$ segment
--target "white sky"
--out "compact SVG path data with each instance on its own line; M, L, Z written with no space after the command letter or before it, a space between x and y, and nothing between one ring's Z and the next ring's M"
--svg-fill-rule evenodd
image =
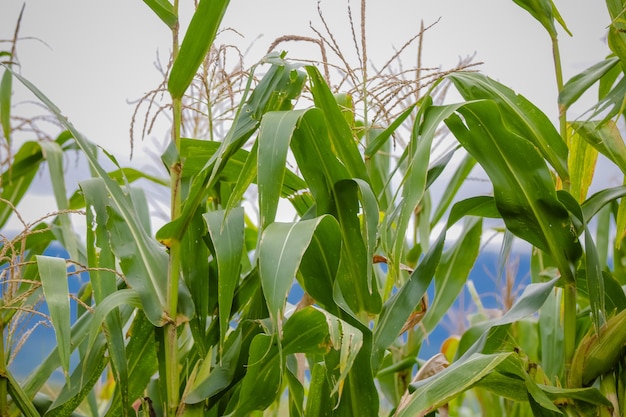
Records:
M133 106L126 101L137 99L162 81L153 64L158 53L162 59L168 56L171 42L168 29L141 0L112 0L101 2L78 0L31 0L27 2L20 32L21 37L33 37L44 41L24 40L18 46L18 56L22 73L52 99L86 136L117 156L124 166L130 152L129 128ZM424 66L454 67L459 58L476 53L475 60L485 62L480 70L524 95L548 114L552 119L556 119L556 92L549 37L542 27L510 0L370 0L367 6L368 54L372 61L383 62L408 39L417 33L422 19L428 25L441 18L440 22L428 32L425 41ZM317 13L317 0L232 0L223 25L233 27L246 37L240 43L242 50L255 41L250 57L250 64L263 55L271 41L282 34L313 36L308 22L322 28ZM560 38L565 80L605 57L608 51L603 39L609 20L603 0L555 0L556 4L575 37L569 38L564 32ZM322 0L322 9L331 26L348 50L352 43L349 33L345 0ZM11 39L22 2L15 0L0 0L0 39ZM351 0L355 20L359 15L360 1ZM134 165L139 165L146 151L136 150ZM19 100L28 97L19 92L14 99ZM0 50L6 50L8 44L0 44ZM287 49L294 44L284 44ZM191 4L191 0L180 1Z

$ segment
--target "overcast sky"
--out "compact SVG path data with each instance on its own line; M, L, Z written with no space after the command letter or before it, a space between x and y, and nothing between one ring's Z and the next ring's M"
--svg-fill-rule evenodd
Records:
M169 54L171 41L168 29L141 0L112 0L101 2L82 0L31 0L27 2L19 36L39 39L25 39L18 44L19 71L50 97L86 136L113 153L122 161L127 160L130 151L129 128L133 106L127 103L154 88L162 79L153 66L158 54L165 59ZM510 0L370 0L367 6L368 53L372 61L384 62L393 51L418 32L421 19L428 25L440 18L440 22L426 34L424 66L450 68L461 58L476 53L474 61L483 61L482 71L526 96L554 120L556 116L556 91L549 38L542 27ZM248 56L249 65L262 56L273 39L282 35L313 35L308 23L321 27L317 12L317 0L232 0L223 24L238 30L245 37L239 41L242 49L255 42ZM566 80L608 54L604 36L609 20L603 0L554 0L574 37L561 33L561 50ZM345 0L323 0L321 6L331 26L348 48L350 44ZM0 39L11 39L22 2L15 0L0 0ZM360 1L351 0L354 16L358 19ZM139 149L134 156L141 162L146 151ZM16 101L28 97L18 92ZM8 47L0 43L0 51Z

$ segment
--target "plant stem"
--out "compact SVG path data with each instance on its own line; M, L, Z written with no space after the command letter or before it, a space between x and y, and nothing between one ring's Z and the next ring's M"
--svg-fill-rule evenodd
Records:
M176 318L177 312L181 247L180 240L172 240L169 250L168 276L167 283L167 313L171 321L165 325L164 366L165 370L166 398L165 414L169 417L175 417L179 404L178 347ZM181 213L181 177L182 165L180 159L180 140L182 120L182 99L172 97L173 120L171 138L177 150L177 160L170 168L171 190L171 219L175 220ZM175 63L179 48L179 27L178 22L172 30L172 58ZM178 0L174 0L174 11L178 16L179 4Z
M577 295L577 290L575 282L566 282L564 288L564 319L563 323L564 329L564 358L565 378L566 382L568 379L574 353L576 346L576 321L577 307L576 303ZM563 79L562 68L558 40L556 34L551 36L553 56L558 94L563 90ZM569 143L567 125L567 117L565 109L559 107L559 129L561 137L566 144ZM569 179L561 179L563 190L568 191L570 187Z

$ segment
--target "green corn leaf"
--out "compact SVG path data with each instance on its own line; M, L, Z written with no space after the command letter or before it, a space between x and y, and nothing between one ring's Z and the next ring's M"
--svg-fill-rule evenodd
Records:
M610 57L595 64L584 71L568 80L559 94L558 101L561 111L567 110L573 103L577 101L580 96L603 77L616 66L620 59L616 57Z
M123 289L115 292L108 296L98 304L94 312L93 320L91 322L88 343L89 349L93 346L97 338L101 335L100 328L108 315L118 307L122 305L129 305L136 308L141 308L141 302L139 294L134 289Z
M317 214L321 215L333 212L333 190L332 185L341 180L350 178L347 168L339 161L329 137L328 126L323 113L319 108L313 108L303 114L298 127L294 132L291 142L291 149L297 162L301 172L315 200Z
M219 362L211 370L211 358L207 356L204 361L199 363L200 369L207 368L208 376L205 378L200 378L195 380L191 390L185 399L186 404L197 404L217 394L227 388L232 381L236 371L242 347L242 340L241 331L235 333L230 335L229 340L227 341ZM202 370L199 372L206 372Z
M380 132L374 137L371 140L369 144L366 148L364 154L365 158L372 158L384 145L398 128L399 128L415 109L415 105L411 105L405 110L385 129Z
M541 362L543 369L550 381L562 380L564 369L563 355L564 347L564 338L563 327L561 318L562 294L562 289L556 287L554 292L547 297L546 301L539 311L539 326L541 341Z
M144 2L170 29L175 29L178 22L175 10L172 4L167 0L144 0Z
M283 186L287 157L287 153L291 139L301 117L305 114L306 110L298 111L271 112L264 115L259 129L257 167L260 224L261 230L275 220L281 190Z
M557 38L557 33L554 21L555 19L571 37L570 32L557 9L552 0L512 0L517 4L531 14L548 32L551 38Z
M39 413L35 407L33 402L24 391L19 383L13 376L9 369L5 369L3 377L8 380L8 392L11 397L24 417L40 417Z
M0 201L0 227L3 227L13 213L13 208L17 206L30 186L40 167L43 157L39 143L34 141L28 141L23 144L15 154L11 168L2 173L1 180L2 186L0 192L0 197L5 200L11 203L13 207L4 201Z
M384 350L394 342L406 321L419 304L421 299L431 282L440 261L447 230L464 216L499 217L493 199L489 197L477 197L458 202L452 208L446 228L440 235L413 272L406 283L384 303L382 311L374 329L372 363L373 372L377 372L383 356Z
M380 310L382 302L377 283L373 274L372 261L376 244L376 238L379 215L376 199L367 182L358 180L343 180L335 183L335 190L337 209L337 214L342 234L342 245L341 256L337 274L337 282L348 305L354 313L366 312L377 314ZM359 212L361 208L363 221L359 220Z
M46 159L49 170L54 195L59 211L66 211L69 207L65 184L65 179L63 167L63 151L61 147L57 142L41 141L40 144L44 158ZM70 219L68 213L59 213L58 217L61 228L62 244L68 252L71 259L80 260L77 247L77 240L73 232Z
M350 126L346 121L336 101L324 79L317 68L312 66L307 66L306 69L311 81L311 90L315 105L322 110L327 121L329 131L333 148L335 149L339 158L343 163L348 171L351 178L359 178L367 181L367 175L364 161L360 154Z
M106 207L109 202L104 182L99 178L94 178L80 183L85 202L87 222L86 234L87 246L87 257L90 267L94 269L90 271L90 281L96 304L100 303L107 296L117 291L116 276L114 272L116 267L115 258L111 249L108 230L106 230L107 218ZM119 312L115 311L105 319L107 346L117 381L124 403L128 403L128 371L125 354L125 345L122 324Z
M301 261L318 227L333 227L328 224L336 221L330 216L326 215L314 219L291 223L272 223L264 231L259 244L259 274L270 315L274 324L280 326L287 294L293 283Z
M588 198L581 206L585 222L588 222L604 207L608 204L621 198L626 195L626 186L617 186L619 187L608 188L598 191Z
M535 145L544 157L556 171L561 179L565 180L569 178L567 161L568 155L568 148L558 132L545 114L526 98L507 87L479 73L468 73L460 72L448 76L452 81L465 100L479 100L483 99L492 100L497 103L499 111L502 115L506 128Z
M168 88L173 98L182 98L185 92L195 76L199 67L213 43L224 14L229 4L229 0L200 0L186 32L178 54L173 64L168 81Z
M456 111L461 104L442 106L431 106L429 101L425 101L419 111L409 145L403 155L409 162L402 180L402 204L391 212L386 214L383 229L389 231L396 230L391 252L392 256L391 264L389 265L392 275L398 273L405 244L405 234L414 211L425 195L428 177L428 169L431 152L431 146L440 123Z
M476 164L476 160L472 156L468 154L463 159L452 176L446 187L446 193L443 195L432 216L431 223L431 227L434 227L441 219L446 211L449 207L457 193L466 182L467 178Z
M468 276L473 267L479 252L482 233L482 222L480 218L474 216L466 222L458 239L451 247L444 252L434 277L435 281L435 296L421 322L421 323L427 334L432 331L446 314L464 286Z
M181 138L181 158L185 160L182 174L183 178L193 177L199 173L205 165L207 161L211 159L220 146L220 142L185 138ZM238 149L227 161L220 175L221 179L228 182L236 182L242 176L250 176L244 191L248 185L256 181L256 162L254 170L252 170L248 161L252 156L255 160L257 155L255 148L249 152L243 149ZM306 183L290 170L285 169L285 174L283 186L281 190L281 197L286 197L306 188Z
M578 202L582 202L586 198L588 190L592 182L597 160L598 151L582 138L578 130L574 130L573 134L568 136L569 146L570 152L568 162L570 169L570 186L569 191Z
M327 222L323 227L318 227L312 238L310 243L303 256L299 268L298 279L303 289L320 305L326 310L334 314L340 315L333 296L334 290L334 284L340 260L342 243L340 230L338 226L337 222Z
M40 277L50 316L55 332L59 355L64 374L69 380L69 359L72 348L70 343L71 331L69 292L66 264L64 259L45 256L37 256L36 258Z
M12 85L12 74L9 70L5 70L0 81L0 123L4 137L8 145L11 146L11 97L13 92Z
M217 260L218 274L218 296L220 339L220 352L223 348L229 326L231 309L235 290L240 281L241 260L244 247L244 209L242 207L231 210L225 218L225 211L214 211L206 213L203 216L206 222Z
M434 411L474 385L491 372L511 355L511 353L501 353L489 355L475 354L463 362L455 362L435 377L411 384L414 390L411 394L407 403L399 406L396 412L397 417L418 416L422 417Z
M624 3L620 0L607 0L606 5L611 19L611 23L609 27L607 39L610 49L620 58L623 68L626 61L626 36L624 32L626 25L623 18L624 8Z
M306 403L305 414L308 417L323 417L332 416L335 405L330 394L330 388L327 376L328 371L325 364L321 362L318 362L313 365L313 369L311 371L311 376L309 384L309 390Z
M69 382L63 387L48 411L44 415L44 417L60 417L70 415L78 407L100 379L109 359L105 355L104 342L95 347L89 357L92 359L86 364L79 364L73 372Z
M149 382L158 370L158 366L156 348L154 341L154 327L141 310L135 310L135 317L129 331L130 339L126 347L126 351L129 377L128 380L128 398L133 401L144 393ZM124 402L120 394L120 390L116 390L110 406L105 417L114 417L123 414L123 410L129 408L130 404Z
M243 380L239 397L239 403L233 413L233 417L244 417L249 416L252 411L265 409L273 402L280 393L281 383L281 376L284 366L284 362L278 351L278 347L274 336L260 334L255 336L250 346L247 372Z
M496 204L509 230L513 233L552 255L556 260L562 275L570 282L574 280L573 265L581 256L582 251L567 211L557 198L554 184L546 164L533 145L507 129L502 120L502 116L497 105L489 100L467 104L457 111L464 117L464 121L456 114L446 120L446 124L461 143L485 169L493 184Z
M605 122L575 122L571 124L577 134L588 142L596 149L619 167L623 173L626 173L626 148L619 129L613 121Z

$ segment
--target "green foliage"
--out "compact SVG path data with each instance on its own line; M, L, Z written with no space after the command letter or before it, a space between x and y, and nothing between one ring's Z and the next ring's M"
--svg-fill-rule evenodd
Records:
M622 2L607 2L612 19L608 42L615 54L559 86L559 128L529 100L483 74L455 71L385 123L368 113L366 93L362 113L350 94L335 94L316 66L289 63L284 54L270 53L250 71L246 86L238 93L227 133L217 141L182 137L183 102L214 41L229 1L200 0L178 51L176 44L167 84L172 101L172 142L161 158L169 178L165 180L128 168L106 171L95 148L43 92L6 64L0 84L0 120L6 145L12 147L11 93L15 79L31 91L65 129L55 141L22 143L2 172L0 223L3 228L28 190L41 164L47 166L58 211L12 239L3 237L2 261L7 276L0 308L0 323L6 335L0 350L0 415L136 415L193 416L247 416L273 412L293 416L368 416L479 415L623 415L626 398L623 354L626 304L623 238L626 228L625 187L606 188L587 198L598 153L626 173L626 153L618 127L623 110ZM504 231L501 259L503 269L515 237L532 245L532 283L497 315L488 316L477 299L478 312L470 328L439 346L442 353L422 362L422 346L467 285L489 223ZM45 300L57 342L54 351L23 381L17 382L7 365L15 343L9 336L23 311L33 311L40 297ZM141 178L151 181L171 202L170 219L153 237L145 193L131 184ZM515 1L547 30L557 52L557 25L568 30L552 1ZM69 199L64 179L64 152L77 148L93 173ZM488 175L494 193L460 200L457 196L477 163ZM565 111L596 83L601 94L590 119L569 120ZM144 0L178 40L178 2ZM432 151L444 124L459 142L434 160ZM445 82L454 85L465 101L447 106L435 98ZM68 275L80 272L89 274L79 294L69 294ZM42 256L51 241L61 242L70 260ZM42 401L46 383L60 367L66 380ZM84 208L85 237L77 237L69 215ZM394 154L389 143L405 131L410 133L405 145ZM291 205L292 221L278 221L282 203ZM448 191L438 202L430 196L435 186ZM69 316L73 302L78 312L74 322ZM300 300L292 299L297 288L304 290ZM560 80L560 63L556 52L555 69ZM258 201L248 196L256 189Z

